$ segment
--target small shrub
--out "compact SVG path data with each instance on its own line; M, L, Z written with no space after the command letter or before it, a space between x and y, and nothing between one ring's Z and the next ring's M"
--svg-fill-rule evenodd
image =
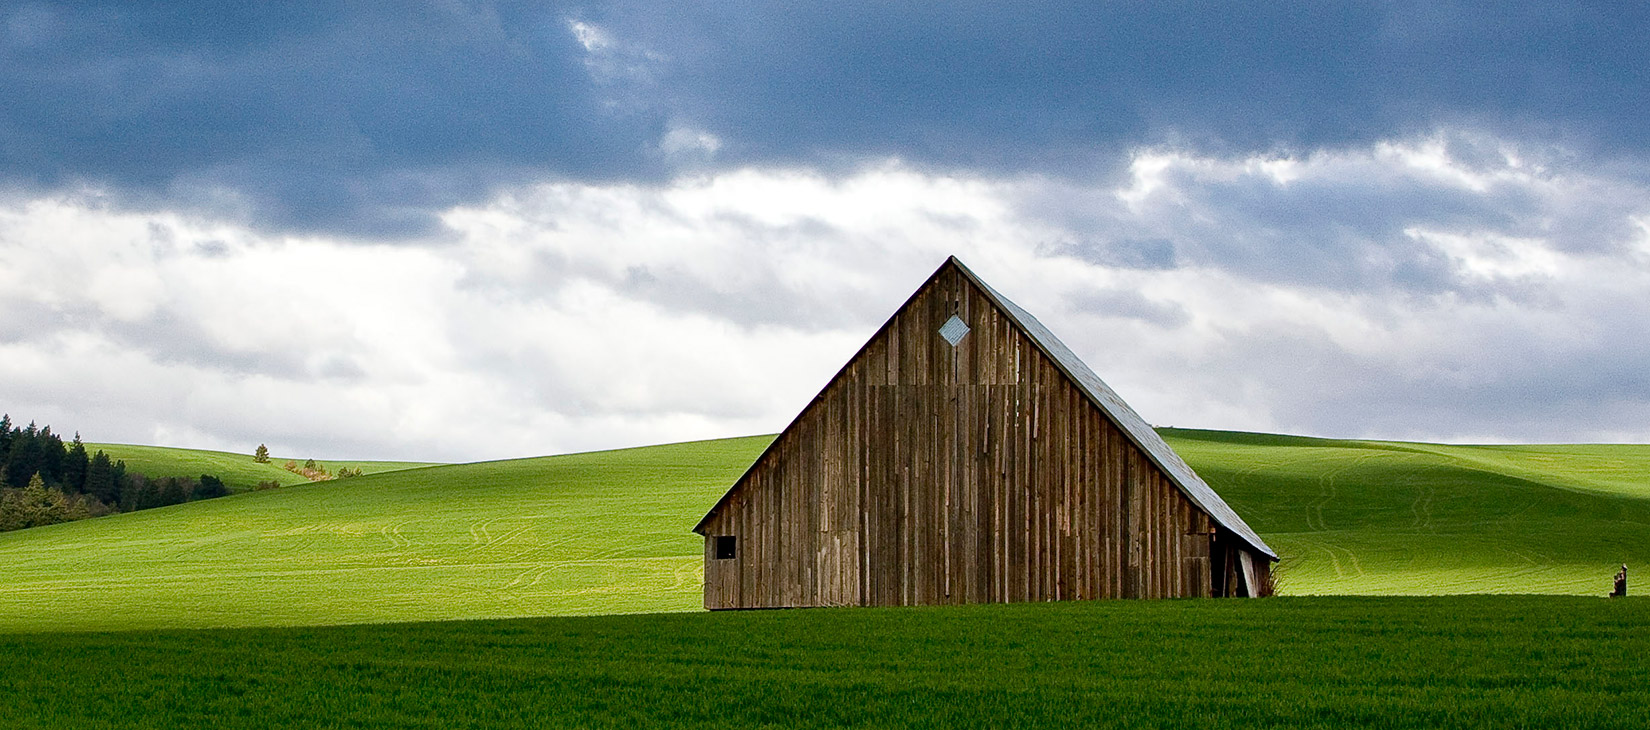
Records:
M85 501L72 498L55 488L46 486L38 473L32 475L25 488L0 490L0 531L6 531L88 518L91 514Z
M283 466L287 470L302 476L311 481L321 481L336 478L325 470L324 466L312 459L308 459L302 467L298 466L295 461L289 461Z

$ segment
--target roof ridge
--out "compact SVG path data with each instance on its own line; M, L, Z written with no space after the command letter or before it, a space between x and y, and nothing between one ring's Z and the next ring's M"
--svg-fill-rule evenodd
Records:
M941 266L954 265L1008 315L1014 322L1096 406L1106 413L1137 446L1196 504L1224 527L1241 537L1253 547L1276 559L1277 555L1150 425L1050 330L1032 315L987 284L954 255Z

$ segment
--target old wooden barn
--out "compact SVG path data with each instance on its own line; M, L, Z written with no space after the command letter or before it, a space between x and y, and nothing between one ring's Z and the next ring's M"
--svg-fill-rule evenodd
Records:
M704 539L704 601L709 609L858 605L869 606L1126 598L1266 595L1275 553L1127 404L1035 318L988 286L954 257L947 260L844 366L694 528Z

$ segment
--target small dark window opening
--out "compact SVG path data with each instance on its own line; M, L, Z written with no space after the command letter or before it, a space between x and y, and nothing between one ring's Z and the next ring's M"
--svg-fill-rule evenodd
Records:
M722 560L736 558L737 548L737 536L715 536L715 559Z

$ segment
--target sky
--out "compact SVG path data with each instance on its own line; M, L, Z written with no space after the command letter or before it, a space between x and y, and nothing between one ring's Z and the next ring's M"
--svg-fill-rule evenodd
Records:
M1650 43L1650 8L1628 3L1272 2L752 3L720 2L479 3L0 2L0 410L93 440L249 451L262 442L281 456L471 461L777 432L931 272L952 254L1047 325L1153 424L1347 437L1472 442L1650 442Z

